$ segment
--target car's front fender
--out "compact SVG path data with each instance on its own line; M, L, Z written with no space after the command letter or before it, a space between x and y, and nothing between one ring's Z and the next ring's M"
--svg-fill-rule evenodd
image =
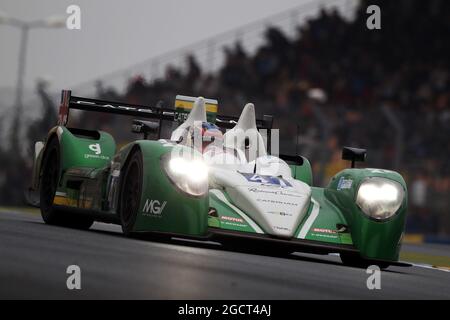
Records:
M207 194L199 197L190 196L179 189L171 182L164 170L162 162L165 155L172 152L174 145L157 141L140 140L124 147L117 155L115 161L120 159L123 161L131 152L135 148L139 148L142 154L143 160L143 183L139 210L134 228L136 232L154 231L193 236L203 236L207 234L209 200Z
M325 196L341 210L347 220L353 242L364 258L394 261L398 260L402 237L404 231L407 208L407 189L405 181L400 174L392 171L377 169L346 169L336 175L325 190ZM366 179L371 177L379 177L395 181L399 183L404 189L405 196L402 203L395 215L390 218L382 221L375 220L365 215L356 203L357 193L362 182Z

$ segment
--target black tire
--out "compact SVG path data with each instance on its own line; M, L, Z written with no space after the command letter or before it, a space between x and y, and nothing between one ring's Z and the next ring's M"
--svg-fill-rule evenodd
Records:
M365 269L372 265L376 265L381 269L385 269L389 267L389 263L365 259L360 256L356 254L351 254L341 253L340 256L341 260L344 265L359 268L363 268Z
M87 230L92 226L94 220L90 218L73 214L63 211L57 209L53 204L59 180L59 164L60 158L59 143L56 138L52 138L49 142L42 162L42 172L40 186L40 202L41 216L46 224L54 225Z
M135 149L130 156L124 168L120 186L120 191L118 209L120 219L123 233L127 236L132 236L133 231L140 205L143 179L143 165L142 154L139 149Z

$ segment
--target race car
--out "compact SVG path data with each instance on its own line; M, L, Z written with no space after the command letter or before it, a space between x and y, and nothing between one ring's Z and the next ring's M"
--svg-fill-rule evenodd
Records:
M96 221L120 224L125 235L152 234L201 240L211 240L233 248L254 248L284 252L302 252L322 254L337 253L345 265L365 267L374 263L384 269L390 265L402 265L398 260L404 230L407 207L407 187L401 175L389 170L362 168L355 168L355 162L366 160L366 149L343 147L343 159L351 161L351 167L336 174L325 188L314 187L310 162L300 155L270 155L272 116L256 119L254 104L246 104L239 118L218 115L218 100L180 96L176 97L175 108L149 107L72 96L70 91L62 91L58 124L50 130L44 142L37 142L35 146L35 160L30 194L33 204L40 207L43 220L48 224L87 229ZM74 109L132 116L131 131L144 137L117 149L115 139L107 132L68 127L69 111ZM176 127L168 138L162 139L162 128L166 122Z

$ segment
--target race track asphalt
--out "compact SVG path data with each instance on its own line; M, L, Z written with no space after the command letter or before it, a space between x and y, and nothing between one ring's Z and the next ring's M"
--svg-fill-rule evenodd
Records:
M420 267L392 267L381 273L381 290L369 290L366 285L368 275L365 270L343 266L337 256L320 256L301 254L285 256L271 256L240 253L223 250L219 245L211 243L193 243L180 241L162 242L125 238L120 232L120 227L96 223L89 232L45 225L39 215L19 212L0 212L0 299L28 298L41 299L248 299L450 299L450 272ZM66 284L67 276L66 270L69 265L78 265L81 269L81 290L68 290ZM448 246L434 246L432 250L450 251ZM421 250L426 252L427 246L420 246Z

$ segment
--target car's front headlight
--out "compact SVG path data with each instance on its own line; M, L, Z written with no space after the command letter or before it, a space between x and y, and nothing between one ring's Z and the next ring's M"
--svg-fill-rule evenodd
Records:
M208 167L201 158L189 158L181 157L169 157L165 159L163 167L170 180L180 189L190 195L197 196L201 196L208 192Z
M401 184L395 181L379 177L373 177L367 179L361 183L357 194L356 203L367 216L379 221L385 220L391 218L398 211L402 204L404 197L404 190Z

